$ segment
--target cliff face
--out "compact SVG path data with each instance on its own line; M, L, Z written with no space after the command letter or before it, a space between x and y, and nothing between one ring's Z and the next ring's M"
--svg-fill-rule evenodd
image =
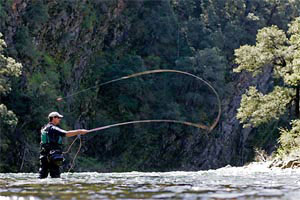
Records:
M6 11L5 23L2 21L1 30L5 36L5 40L8 46L16 50L18 54L18 58L25 62L25 70L31 72L36 65L39 69L43 63L39 61L47 56L53 59L54 64L68 63L72 64L72 72L70 76L69 84L73 84L79 82L92 53L103 50L108 46L112 48L117 45L127 32L120 27L128 25L122 22L120 13L124 8L124 1L117 1L113 3L100 1L93 6L86 1L33 1L14 0L11 4L6 2L6 7L1 9Z
M251 77L250 75L245 73L236 78L233 95L223 99L222 118L219 125L215 131L217 134L204 139L199 137L193 138L193 141L188 142L185 148L188 162L184 163L183 168L187 170L208 169L213 169L228 165L240 166L252 160L254 155L254 148L265 148L267 145L257 146L254 141L257 134L258 130L254 128L242 128L242 124L236 119L237 110L239 107L242 94L244 94L248 87L255 84L260 91L267 92L273 84L273 79L271 73L271 69L269 68L261 75L255 78ZM270 149L264 149L270 154L275 148L273 145ZM276 144L276 140L270 140L268 145L273 144L272 145ZM190 152L197 153L191 156Z
M248 74L243 74L238 78L236 83L234 95L228 105L224 109L224 114L222 123L221 128L223 133L221 137L217 139L217 146L224 145L222 149L217 147L216 155L220 158L224 158L223 162L224 166L227 163L235 163L238 165L242 165L252 159L255 144L253 144L253 140L257 132L257 129L249 128L242 128L242 126L236 118L236 114L240 104L241 96L245 93L249 86L256 85L261 91L266 92L272 87L273 83L273 78L271 74L271 69L266 69L265 73L259 77L253 78ZM271 143L275 141L269 141Z
M14 0L1 3L0 12L1 19L0 28L8 47L6 53L15 58L24 65L22 81L15 83L15 90L6 100L10 106L17 114L20 120L20 124L16 132L24 134L28 132L33 135L29 137L22 136L26 143L33 143L38 146L38 134L29 132L37 132L42 125L48 112L54 109L66 113L66 124L73 124L67 128L94 127L100 123L111 122L125 119L116 114L114 109L119 109L118 114L124 111L119 107L103 109L111 103L115 93L109 98L110 90L106 89L83 95L78 98L69 98L63 103L58 103L53 100L57 97L69 95L100 82L106 78L103 69L111 69L109 78L114 78L122 75L118 70L134 73L137 68L142 71L152 66L164 68L175 66L175 61L180 59L180 53L185 58L193 54L188 39L184 39L184 30L179 29L175 15L185 19L184 13L174 11L169 1L127 1L123 0L115 1L45 1ZM177 169L192 170L216 168L229 164L234 165L241 165L248 161L253 148L247 144L256 130L242 128L235 116L241 97L247 87L254 84L265 90L272 85L270 76L267 71L262 77L254 79L245 74L228 81L227 85L233 85L230 92L225 94L223 98L222 117L218 127L210 135L197 130L186 129L182 130L173 129L167 126L161 128L168 128L169 134L161 136L151 136L147 133L135 136L134 130L122 129L112 136L90 136L85 144L84 153L92 158L96 158L105 164L92 169L101 171L118 170L172 170ZM135 151L146 152L140 163L136 160L129 157L134 155ZM11 100L22 101L25 97L30 102L24 107L14 104ZM140 92L141 96L138 100L149 101L151 95ZM142 106L136 112L139 117L150 116L139 111L143 109L149 109ZM134 100L130 99L124 113L129 113ZM199 23L198 30L205 33L205 28ZM138 68L125 67L139 62ZM122 140L129 140L132 142L118 144ZM27 161L25 155L21 154L20 159ZM20 151L25 148L20 141ZM102 142L92 142L95 138ZM144 142L137 138L143 136ZM232 67L227 67L228 74ZM116 165L123 165L127 166L123 168ZM225 88L217 88L220 92ZM154 130L160 133L166 131ZM143 142L149 146L142 146ZM38 154L32 153L33 157ZM227 62L232 63L228 58ZM122 60L125 57L129 59Z

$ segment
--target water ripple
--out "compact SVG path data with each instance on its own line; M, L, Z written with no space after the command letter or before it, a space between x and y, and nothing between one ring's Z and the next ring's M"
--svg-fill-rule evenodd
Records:
M46 200L58 199L149 199L230 199L299 199L300 193L300 170L292 169L268 169L265 164L257 163L243 167L226 167L215 170L192 172L179 171L175 172L154 172L100 173L93 172L81 173L63 173L60 179L53 179L49 178L40 180L36 173L12 173L0 174L0 199L11 199L33 200L48 199Z

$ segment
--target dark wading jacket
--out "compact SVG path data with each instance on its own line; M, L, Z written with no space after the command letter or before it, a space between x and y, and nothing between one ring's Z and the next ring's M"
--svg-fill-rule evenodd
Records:
M54 149L61 149L62 147L62 137L65 137L67 132L67 131L64 130L56 126L50 122L41 129L41 146L42 150L43 148L48 151Z

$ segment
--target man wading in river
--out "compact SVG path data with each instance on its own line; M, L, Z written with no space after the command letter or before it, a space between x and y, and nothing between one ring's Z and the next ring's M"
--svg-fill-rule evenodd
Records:
M63 116L57 112L52 112L48 115L49 123L44 126L41 130L41 142L40 161L39 178L47 178L49 171L52 178L60 178L60 167L62 163L63 159L62 148L62 137L70 137L75 136L81 134L86 134L88 130L82 129L73 130L69 131L66 131L58 127L60 121Z

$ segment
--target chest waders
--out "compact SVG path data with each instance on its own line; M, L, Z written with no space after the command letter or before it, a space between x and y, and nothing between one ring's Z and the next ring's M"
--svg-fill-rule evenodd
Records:
M46 152L45 153L47 154L48 162L51 162L58 166L61 166L63 162L64 159L63 156L61 149L58 149L57 146L60 145L58 146L62 145L62 136L59 135L54 137L54 135L50 135L52 136L51 139L49 135L49 131L53 126L51 125L47 125L46 127L41 130L41 140L42 148L44 148Z

